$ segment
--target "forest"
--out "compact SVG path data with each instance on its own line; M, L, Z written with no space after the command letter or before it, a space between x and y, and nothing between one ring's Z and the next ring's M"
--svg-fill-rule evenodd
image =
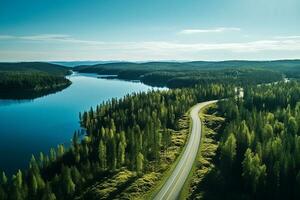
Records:
M69 149L60 144L57 149L51 149L48 156L41 153L37 159L33 156L30 162L28 170L22 171L18 171L10 180L3 172L1 177L0 192L0 199L12 199L16 200L27 199L74 199L85 191L96 181L105 180L114 176L117 171L125 168L135 173L139 177L154 170L159 164L159 158L164 151L170 144L171 135L169 131L178 129L178 119L184 115L191 106L200 101L222 97L228 97L234 95L233 87L220 84L210 84L203 86L199 85L189 89L181 89L165 91L154 91L147 93L140 93L128 95L121 99L113 99L100 105L96 108L80 114L80 119L82 127L86 130L86 133L80 141L81 134L76 132L72 140L72 145ZM87 194L81 199L93 199ZM125 189L123 185L119 190Z
M31 73L32 72L37 72L50 74L56 76L64 76L70 74L70 69L66 67L61 65L53 64L45 62L21 62L13 63L15 62L9 63L0 62L0 71L3 72L27 72Z
M300 200L300 0L0 0L0 200Z
M201 193L205 199L279 199L299 199L300 171L300 126L300 84L296 79L286 82L280 81L294 71L281 72L274 64L274 70L243 67L193 71L194 67L189 71L153 71L146 68L137 72L128 70L149 84L164 86L174 84L171 89L163 91L153 91L130 94L118 99L114 98L78 115L81 129L75 132L70 146L59 145L51 149L48 154L33 155L27 169L20 170L11 177L4 172L0 173L0 200L16 200L97 199L132 199L131 194L141 195L152 188L180 154L189 131L189 122L185 120L185 132L182 132L182 121L191 107L199 102L217 99L222 99L214 110L223 120L216 122L217 132L210 140L214 143L215 152L203 165L211 166L201 181L194 181L190 190L190 200ZM38 67L28 71L21 68L12 72L3 67L0 82L4 89L26 88L38 91L53 85L62 85L69 70L47 72ZM244 96L240 97L235 93L238 86L243 88ZM164 67L176 70L177 64L171 63ZM106 72L113 74L118 71L117 64L109 64L116 65L116 71ZM101 73L97 70L92 73Z
M32 99L61 90L69 86L72 83L64 77L69 74L70 74L69 70L62 66L45 63L0 63L0 99Z
M205 177L197 190L203 193L205 199L249 199L300 199L299 189L300 183L300 161L299 157L300 145L300 131L299 127L300 119L300 105L299 98L300 86L299 82L292 81L287 83L282 82L268 85L251 86L244 89L245 95L243 99L233 99L225 101L221 101L218 105L218 111L225 119L223 126L217 135L214 139L220 142L216 154L212 160L213 168Z
M240 84L255 84L273 82L281 80L283 75L290 78L297 78L300 71L300 60L280 60L278 61L231 61L209 62L205 61L183 62L157 62L135 63L124 62L99 64L87 66L89 65L78 66L73 69L76 71L86 73L95 73L109 75L118 75L117 78L127 80L139 80L149 85L156 86L165 86L170 88L187 87L193 86L194 84L211 83L222 83L226 82Z

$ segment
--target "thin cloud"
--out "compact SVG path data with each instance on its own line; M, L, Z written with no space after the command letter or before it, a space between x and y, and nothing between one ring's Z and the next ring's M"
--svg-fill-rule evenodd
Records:
M300 39L300 35L294 35L290 36L277 36L273 38L275 39Z
M138 53L153 54L153 52L165 54L165 55L177 53L192 53L210 51L249 52L272 51L300 51L300 37L297 36L266 40L260 40L245 42L214 43L185 43L161 41L128 42L110 42L76 39L69 35L55 34L41 34L43 35L21 36L16 36L0 35L0 40L6 40L14 42L23 41L35 41L49 43L66 43L65 48L74 50L74 47L70 47L66 44L77 44L78 46L75 50L82 51L83 49L87 52L107 52L105 51L113 52L117 54L121 52L127 53L132 52Z
M300 40L259 40L255 41L245 42L223 43L181 43L160 41L148 42L122 42L118 43L106 42L102 45L98 45L86 47L86 50L97 51L98 50L106 51L104 50L116 51L118 50L126 52L132 51L151 52L171 53L178 52L190 52L190 53L210 51L219 51L242 52L249 52L272 51L293 51L300 50Z
M220 28L208 29L186 29L179 32L179 34L183 34L188 35L194 34L209 33L220 33L232 31L241 31L241 29L240 28L232 27L218 27Z
M69 35L57 34L40 34L42 35L37 35L25 36L21 36L17 37L20 39L29 40L40 40L44 41L51 40L49 41L54 40L65 40L70 39L70 36Z
M0 35L0 40L16 40L31 41L50 42L56 42L73 43L91 45L96 45L103 44L103 42L96 41L90 40L84 40L76 39L69 35L59 34L41 34L39 35L32 35L22 36L4 35Z
M0 40L3 40L14 39L14 36L8 35L0 35Z

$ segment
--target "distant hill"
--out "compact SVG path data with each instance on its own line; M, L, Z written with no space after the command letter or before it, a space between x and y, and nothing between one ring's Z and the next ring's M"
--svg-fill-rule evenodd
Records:
M296 70L300 69L300 60L289 60L267 61L244 61L232 60L230 61L203 61L181 62L147 62L143 63L129 62L102 63L92 65L87 65L83 64L79 66L75 67L75 70L82 71L87 71L95 69L100 70L104 72L112 71L135 70L144 70L148 71L163 70L173 70L177 71L194 70L210 70L214 69L243 68L258 68L267 69L265 68L282 71Z
M17 63L0 63L0 72L4 72L2 71L9 72L19 72L19 73L23 72L32 73L32 72L39 73L46 73L50 75L59 76L64 76L70 73L69 68L68 68L64 66L55 64L40 62L21 62Z
M54 62L49 62L49 63L61 65L68 67L73 67L83 65L90 65L103 64L110 63L119 62L117 61L52 61Z
M216 62L208 61L178 62L147 62L143 63L127 62L121 62L90 65L82 65L76 67L72 70L84 73L94 73L108 75L117 75L117 78L128 80L139 80L147 84L155 86L161 86L176 87L189 86L192 84L210 81L214 78L214 82L219 79L228 79L228 82L237 81L241 81L242 77L242 82L246 83L249 77L247 76L256 77L254 83L260 83L277 80L281 79L282 75L292 78L300 78L300 60L290 60L268 61L237 61L233 60L231 61L220 61Z

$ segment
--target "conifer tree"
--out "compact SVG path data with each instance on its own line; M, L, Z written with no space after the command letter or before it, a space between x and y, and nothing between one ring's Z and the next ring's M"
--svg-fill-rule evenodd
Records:
M99 146L98 149L98 156L100 164L100 166L101 170L105 170L106 169L107 161L107 157L106 146L103 141L104 140L100 140Z
M136 165L137 167L137 171L138 175L142 175L142 173L144 168L144 164L143 161L144 163L144 158L143 154L139 152L136 159L137 163Z

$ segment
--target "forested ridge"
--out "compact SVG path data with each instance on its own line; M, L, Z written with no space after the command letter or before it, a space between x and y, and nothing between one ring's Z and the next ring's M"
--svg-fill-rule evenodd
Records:
M54 92L58 91L70 85L72 83L64 77L70 73L70 71L66 68L62 66L45 63L0 63L0 98L5 99L30 99L45 95Z
M252 85L259 84L268 83L272 82L279 81L283 78L283 74L273 71L269 70L255 69L225 69L217 71L211 70L195 71L185 72L163 72L165 71L147 73L141 77L141 81L146 84L157 86L167 86L171 88L175 88L190 87L196 84L222 83L234 84L242 86L252 84Z
M210 62L205 61L183 62L156 62L136 63L124 62L99 64L88 66L78 66L73 69L76 71L86 73L95 73L109 75L117 75L117 78L128 80L139 80L147 84L154 86L166 86L170 88L186 87L190 87L195 84L228 82L242 85L267 83L281 80L283 75L289 78L299 78L298 75L300 71L300 60L280 60L278 61L232 61Z
M300 103L299 99L300 85L298 82L293 82L285 83L281 82L276 84L258 86L245 88L245 94L244 99L234 99L220 102L218 106L219 112L224 116L226 120L223 128L219 130L220 143L217 153L213 158L212 164L213 168L204 178L198 189L204 195L204 199L218 199L222 197L224 199L300 199L299 189L300 185L300 161L299 157L300 153L300 131L299 127L300 121Z
M65 67L61 65L52 64L44 62L19 62L17 63L0 63L0 71L11 72L17 72L21 73L23 72L27 72L31 73L32 72L36 72L50 74L56 76L64 76L68 74L70 74L69 68Z
M159 166L159 158L170 144L172 130L178 130L178 121L187 111L190 107L199 102L211 99L227 97L234 95L233 86L229 85L215 84L209 84L204 86L196 86L192 88L163 91L154 91L146 93L140 93L128 95L121 99L113 99L100 105L96 108L84 113L80 114L80 119L82 127L86 129L86 134L82 140L79 140L80 134L76 132L73 138L72 146L66 149L60 144L57 149L51 149L49 155L40 154L38 159L32 157L28 170L18 172L13 176L11 180L3 173L1 178L0 195L0 199L34 199L74 199L76 196L85 199L87 194L89 200L91 198L88 193L83 196L80 195L91 185L96 181L103 181L113 177L120 169L126 169L141 177L145 172L149 173Z

